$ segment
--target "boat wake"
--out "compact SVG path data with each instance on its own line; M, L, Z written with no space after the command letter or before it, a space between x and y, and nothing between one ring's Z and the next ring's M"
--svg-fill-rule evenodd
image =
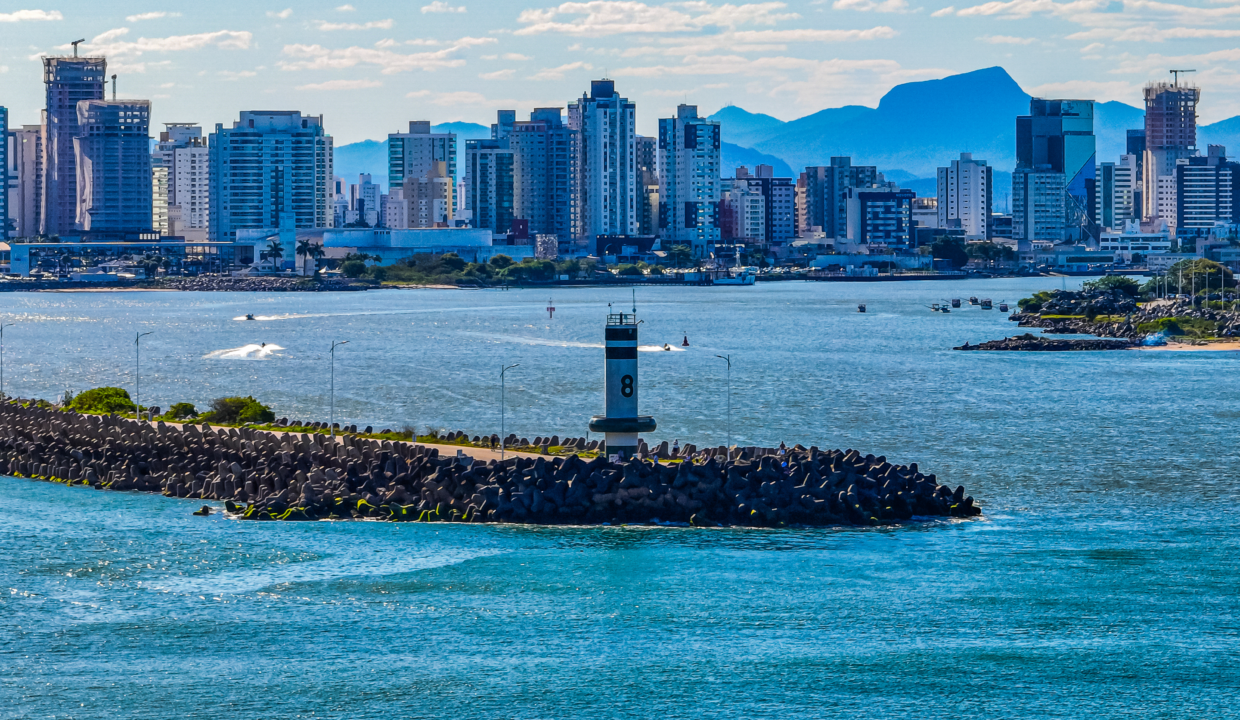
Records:
M284 348L273 344L248 344L238 348L219 350L210 352L203 356L204 359L266 359Z
M677 346L667 344L665 345L640 345L637 349L641 352L685 352L684 348Z
M307 314L284 314L280 315L255 315L252 317L243 315L233 318L234 321L245 321L249 320L256 321L270 321L307 318L312 317L324 317L328 314L311 315Z

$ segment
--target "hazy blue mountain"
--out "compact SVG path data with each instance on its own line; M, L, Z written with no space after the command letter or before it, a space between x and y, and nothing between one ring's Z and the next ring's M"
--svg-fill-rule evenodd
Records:
M388 156L388 144L386 140L366 140L358 142L334 147L334 174L343 178L349 183L356 183L360 173L371 173L373 181L387 188ZM432 131L437 133L452 132L457 134L458 151L457 174L458 179L463 177L465 150L464 144L466 140L490 138L490 128L476 123L460 122L452 122L432 126Z
M722 142L720 150L721 155L720 160L721 176L726 177L734 177L735 169L739 166L746 166L752 173L758 164L772 165L776 177L793 177L791 168L786 162L777 157L761 153L755 150L727 142Z
M1097 162L1118 162L1121 155L1126 153L1127 129L1144 129L1144 110L1116 101L1095 103L1095 130L1097 157Z
M752 113L735 106L728 106L713 114L707 119L720 121L722 141L743 147L750 147L759 141L772 135L785 122L765 114Z
M1198 127L1198 146L1204 155L1208 144L1225 145L1230 156L1240 155L1240 115L1216 123Z
M937 193L937 177L912 178L902 171L884 171L884 175L887 180L896 182L903 188L913 190L920 197L935 197ZM992 169L993 208L998 212L1010 212L1010 201L1011 173L1007 171Z

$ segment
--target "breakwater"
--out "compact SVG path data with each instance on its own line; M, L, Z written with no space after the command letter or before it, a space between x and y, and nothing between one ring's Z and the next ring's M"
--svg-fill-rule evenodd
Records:
M230 512L250 520L306 520L340 518L368 518L392 520L576 524L672 522L699 525L875 525L926 516L972 517L982 512L961 486L954 490L921 473L916 464L899 465L859 452L796 447L781 454L727 461L706 450L680 463L663 464L638 460L615 463L601 457L520 457L484 463L462 456L441 456L438 448L409 443L240 429L155 424L7 403L0 406L0 473L109 490L129 490L222 501Z
M1027 333L1023 335L999 340L973 344L967 344L952 349L964 351L1088 351L1129 349L1135 345L1132 341L1124 339L1080 339L1048 338Z

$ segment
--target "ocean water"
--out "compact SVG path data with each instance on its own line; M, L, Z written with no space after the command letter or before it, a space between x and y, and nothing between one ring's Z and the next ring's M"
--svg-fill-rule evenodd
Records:
M645 718L649 717L1190 718L1240 715L1240 552L1235 424L1240 412L1240 352L958 353L949 347L1017 332L999 311L929 312L929 303L973 295L1011 301L1062 282L1036 279L886 284L779 283L748 288L640 289L642 409L660 422L654 438L716 445L728 438L726 365L714 355L731 354L732 438L741 444L792 442L875 452L964 486L986 509L982 520L925 522L897 528L791 530L493 527L346 522L262 525L190 516L193 502L0 479L0 718L301 717ZM520 362L507 378L505 428L524 435L583 434L590 415L601 411L602 325L608 306L631 308L629 289L555 290L551 320L546 291L390 291L344 295L173 293L3 294L7 392L49 397L100 385L133 386L134 334L143 331L142 400L159 405L251 393L288 417L323 419L328 414L328 346L337 339L336 413L345 423L499 431L499 367Z

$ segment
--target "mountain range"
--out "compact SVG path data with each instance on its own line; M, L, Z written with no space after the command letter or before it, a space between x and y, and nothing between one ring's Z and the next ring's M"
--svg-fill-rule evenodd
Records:
M992 67L939 79L898 85L881 98L876 108L856 105L825 109L790 122L730 105L709 117L722 123L721 167L725 177L731 177L737 166L772 165L777 176L792 177L805 166L829 164L831 156L851 156L855 165L875 165L891 179L921 192L937 169L967 151L995 168L996 205L1000 205L1000 189L1009 187L1006 177L1015 164L1015 116L1028 114L1030 97L1002 67ZM1116 101L1096 102L1094 120L1098 162L1115 161L1126 151L1126 130L1144 126L1144 110ZM336 174L350 179L360 172L371 172L375 181L386 185L387 141L368 140L335 148ZM1216 143L1240 151L1240 115L1198 128L1198 147ZM436 132L458 132L458 177L463 177L464 140L491 137L488 126L459 122L433 126Z

